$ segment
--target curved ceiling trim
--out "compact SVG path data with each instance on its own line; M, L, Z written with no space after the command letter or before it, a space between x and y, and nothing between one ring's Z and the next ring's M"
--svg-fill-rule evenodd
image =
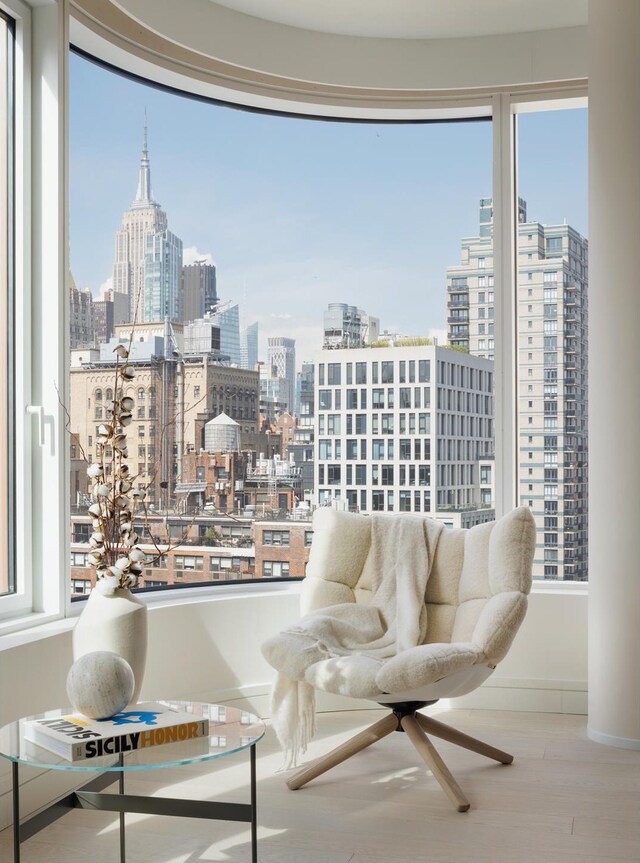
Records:
M585 91L585 78L531 85L440 89L388 88L338 85L285 77L230 63L188 48L143 25L109 0L71 0L71 41L84 52L120 69L159 84L176 88L203 98L289 113L341 118L402 119L486 116L490 113L491 96L498 92L543 96L559 91L568 95Z

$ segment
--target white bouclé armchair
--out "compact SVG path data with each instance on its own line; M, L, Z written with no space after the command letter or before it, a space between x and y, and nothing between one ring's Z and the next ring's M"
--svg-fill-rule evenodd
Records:
M293 791L391 732L404 731L458 810L466 811L470 804L427 736L439 737L504 763L511 763L512 756L459 732L417 711L437 700L467 694L482 684L505 656L526 613L535 544L535 523L529 508L519 507L498 520L466 529L438 529L426 587L426 637L421 644L399 652L382 662L358 653L312 659L303 676L306 682L317 689L353 697L370 699L389 707L391 713L345 744L292 776L287 783ZM373 593L367 563L371 545L371 517L327 509L319 509L314 516L314 536L301 599L302 615L345 603L368 604ZM298 643L289 633L281 633L262 646L266 658L278 671L285 672ZM388 516L400 520L404 515Z

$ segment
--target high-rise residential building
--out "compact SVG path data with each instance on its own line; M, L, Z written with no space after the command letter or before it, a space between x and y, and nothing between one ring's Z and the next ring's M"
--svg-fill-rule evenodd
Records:
M295 339L283 337L268 337L268 345L267 364L272 369L271 376L275 378L284 378L287 382L287 409L291 414L295 409L295 390L296 382L295 359Z
M182 242L168 230L167 216L153 197L151 187L151 174L147 143L147 129L145 121L144 138L136 197L131 206L124 214L121 227L115 237L115 256L113 272L113 289L116 293L128 295L129 301L129 321L152 321L163 320L166 314L178 321L180 310L180 278L182 263ZM153 271L147 279L147 265L152 266ZM147 299L146 291L151 291L154 297Z
M234 365L241 366L241 353L239 304L233 304L227 303L223 306L217 308L220 309L210 316L212 321L220 330L220 349L222 353L230 358L230 362Z
M244 328L240 332L241 356L241 367L249 369L255 369L258 359L258 348L259 328L258 321Z
M327 349L352 348L363 347L378 339L379 319L371 316L363 310L353 306L341 303L330 303L323 316L323 347Z
M90 288L79 290L76 285L73 276L69 273L69 293L70 301L69 324L70 349L86 347L93 345L94 341L93 316L93 299Z
M192 321L202 318L205 314L213 311L217 302L216 275L216 267L203 261L196 261L194 264L182 266L181 281L182 311L184 321Z
M493 444L493 362L432 344L422 346L341 350L321 353L315 366L316 390L315 493L317 505L340 504L352 510L427 513L454 526L466 526L493 518L491 499Z
M567 224L544 225L528 220L526 202L519 200L517 318L519 387L519 499L522 504L530 506L538 524L539 537L534 564L534 576L547 579L586 580L588 507L587 466L588 456L587 417L588 241ZM480 235L462 240L462 263L447 269L448 340L478 356L494 358L494 295L492 198L480 201Z

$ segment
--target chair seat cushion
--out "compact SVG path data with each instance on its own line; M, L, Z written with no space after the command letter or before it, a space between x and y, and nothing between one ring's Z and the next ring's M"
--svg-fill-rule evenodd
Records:
M484 654L478 646L472 643L431 643L417 646L404 651L387 660L380 669L375 682L385 693L401 692L425 686L464 668L484 660Z
M360 654L351 655L335 657L318 662L308 668L305 674L305 680L319 690L355 698L376 698L383 693L376 682L376 677L385 661Z
M469 643L458 643L450 644L440 643L417 646L385 660L361 654L354 654L321 660L308 667L304 676L305 680L319 690L356 698L367 698L376 699L383 694L390 694L423 687L467 667L484 660L484 654L476 645Z

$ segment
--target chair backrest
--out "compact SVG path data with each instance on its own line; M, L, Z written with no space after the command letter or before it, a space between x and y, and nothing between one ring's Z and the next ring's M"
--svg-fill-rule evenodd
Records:
M508 649L526 609L526 594L530 592L532 563L535 546L535 523L529 508L518 507L499 520L464 529L441 529L426 592L427 618L426 643L473 642L480 643L490 662L498 662ZM301 600L302 614L327 606L347 602L369 603L372 593L365 565L371 542L371 517L321 508L314 515L314 535Z

